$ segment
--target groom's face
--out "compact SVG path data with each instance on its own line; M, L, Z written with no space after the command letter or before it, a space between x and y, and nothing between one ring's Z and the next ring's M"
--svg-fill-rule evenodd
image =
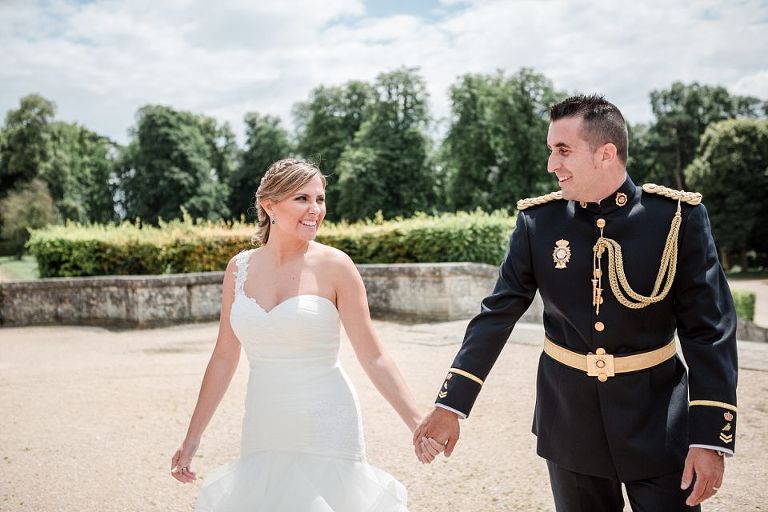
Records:
M550 124L547 139L547 145L550 150L550 155L548 161L548 171L556 176L564 198L570 200L593 202L600 200L599 193L601 182L604 178L604 174L598 164L597 153L582 136L582 125L583 121L581 117L571 117L557 120Z

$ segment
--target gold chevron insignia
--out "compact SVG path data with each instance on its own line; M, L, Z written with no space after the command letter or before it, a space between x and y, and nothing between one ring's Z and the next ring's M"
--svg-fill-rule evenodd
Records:
M731 443L733 440L733 435L728 435L721 433L719 437L721 441L722 441L727 444Z
M443 398L447 397L447 394L449 393L445 392L442 391L438 393L439 398Z

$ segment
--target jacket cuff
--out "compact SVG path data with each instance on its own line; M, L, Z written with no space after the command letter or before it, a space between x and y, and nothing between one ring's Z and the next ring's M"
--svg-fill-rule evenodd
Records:
M737 414L736 406L724 402L709 400L692 400L689 405L689 445L703 445L717 449L721 449L725 452L735 453L735 445Z
M460 368L451 368L447 374L442 386L435 401L436 405L444 406L468 417L472 407L482 387L483 381L475 375Z

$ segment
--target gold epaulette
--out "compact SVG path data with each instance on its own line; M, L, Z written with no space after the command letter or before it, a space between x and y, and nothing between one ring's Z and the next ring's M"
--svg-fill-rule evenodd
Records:
M681 201L694 206L700 204L702 200L702 194L697 192L688 192L681 190L676 190L666 187L649 183L642 186L643 192L664 196L676 201Z
M535 197L531 198L526 198L522 199L517 202L517 206L518 210L523 210L535 206L547 203L553 201L562 199L562 191L555 191L542 196Z

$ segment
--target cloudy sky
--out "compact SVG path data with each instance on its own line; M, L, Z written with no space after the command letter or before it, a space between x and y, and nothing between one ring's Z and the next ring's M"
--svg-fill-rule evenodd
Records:
M378 73L402 66L418 66L428 84L433 117L444 120L449 111L447 88L463 73L514 72L524 65L547 75L560 90L603 93L620 107L632 123L650 120L649 91L669 86L675 80L725 85L731 92L768 98L768 0L739 0L670 2L665 0L396 0L392 1L322 0L0 0L0 115L17 106L21 97L36 91L57 104L57 119L80 123L124 143L138 107L148 104L165 104L226 120L242 135L244 113L251 111L279 115L289 127L292 104L307 98L310 90L319 84L339 84L352 79L372 80Z

